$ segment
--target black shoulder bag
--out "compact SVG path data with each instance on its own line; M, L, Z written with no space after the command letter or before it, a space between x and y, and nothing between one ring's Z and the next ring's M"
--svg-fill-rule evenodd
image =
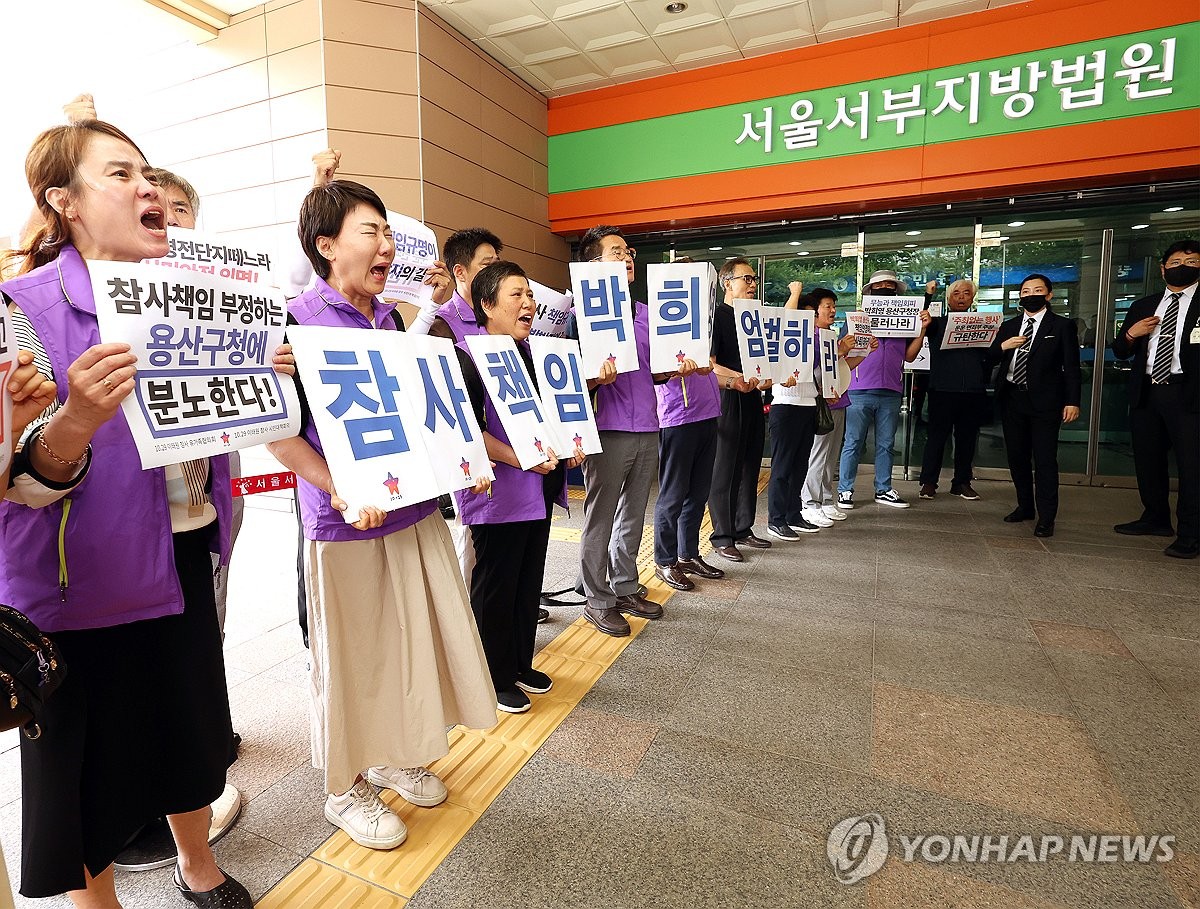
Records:
M22 613L8 606L0 605L0 731L21 727L26 737L33 741L41 736L41 729L36 720L43 704L64 680L66 666L54 643L46 636Z

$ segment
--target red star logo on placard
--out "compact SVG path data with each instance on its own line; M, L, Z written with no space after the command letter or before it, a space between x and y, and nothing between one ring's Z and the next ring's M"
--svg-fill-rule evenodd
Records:
M389 471L387 479L383 481L383 485L387 488L390 495L394 497L399 497L399 479L393 476Z
M578 433L572 438L576 448L581 448L583 439Z
M230 437L227 432L223 432L220 438L221 438L224 444L228 445L230 441Z
M800 374L800 370L794 370L793 372L793 376L797 378Z
M609 357L607 358L608 362L615 364L617 359L614 353L610 353Z
M537 450L540 454L544 454L544 449L543 442L535 436L534 445Z
M470 477L470 463L464 458L460 461L460 466L463 471L465 477Z
M761 375L761 366L757 365L756 365L755 369L756 373L756 375Z
M676 355L676 359L681 365L686 358L686 357L683 351L681 349Z

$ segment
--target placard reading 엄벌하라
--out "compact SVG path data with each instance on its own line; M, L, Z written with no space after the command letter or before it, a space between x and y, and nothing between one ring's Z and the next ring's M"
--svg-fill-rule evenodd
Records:
M743 375L746 380L758 379L760 384L771 378L772 370L763 318L763 308L759 302L754 300L734 300L733 305L735 322Z
M92 260L89 264L101 340L128 343L137 359L135 389L121 404L145 469L218 454L296 435L299 430L299 404L292 377L273 372L272 360L284 336L285 305L282 293L271 287L190 270L177 271L155 264Z

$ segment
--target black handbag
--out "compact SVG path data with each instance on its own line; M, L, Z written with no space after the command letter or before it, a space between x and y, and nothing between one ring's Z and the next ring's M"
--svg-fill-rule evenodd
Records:
M26 737L33 741L41 736L41 729L36 720L44 703L61 684L66 674L66 665L54 643L24 614L8 606L0 605L0 731L21 727Z
M818 394L816 408L815 435L824 435L834 430L835 425L833 415L827 399Z

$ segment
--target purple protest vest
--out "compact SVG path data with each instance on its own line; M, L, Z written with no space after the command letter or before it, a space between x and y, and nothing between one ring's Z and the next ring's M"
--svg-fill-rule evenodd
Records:
M0 504L0 564L0 601L23 611L45 632L102 628L182 613L185 606L175 565L165 473L162 468L143 470L131 432L121 410L92 436L93 459L87 477L62 500L40 509L5 501ZM68 368L83 352L100 341L90 277L85 263L74 247L67 244L56 260L0 286L0 290L18 305L30 321L49 358L57 382L59 401L66 401ZM220 553L222 564L228 564L232 502L227 455L211 458L211 496L219 518L211 528L210 550Z
M532 470L528 471L497 461L494 468L495 477L489 494L482 495L466 490L456 491L455 496L461 522L465 525L544 520L547 516L543 475ZM511 444L500 417L494 406L491 396L488 392L484 404L485 430L500 442ZM554 501L567 508L566 479L564 470L562 487ZM471 353L464 340L456 346L467 353ZM518 342L518 346L527 347L527 342Z
M452 331L456 343L461 342L465 337L487 333L484 328L478 324L472 304L468 303L456 290L451 299L437 310L436 315L444 320Z
M359 530L346 523L342 513L333 508L329 494L297 475L297 488L305 538L313 541L333 542L362 540L381 537L416 524L436 509L436 500L418 503L388 512L383 525L369 530ZM392 314L395 305L373 299L374 323L370 322L324 280L318 277L312 288L289 303L289 313L300 325L355 328L367 330L398 330ZM322 458L323 450L314 422L310 417L301 435Z
M903 393L903 376L906 350L910 339L904 338L879 338L878 350L872 352L854 369L849 391L862 390L889 390L899 393Z
M657 398L657 411L659 422L662 428L674 427L720 416L720 397L719 382L714 372L706 375L694 374L686 378L674 377L666 383L654 386Z
M650 368L648 308L643 302L634 302L634 327L639 366L636 371L620 373L614 382L596 388L595 413L598 431L610 430L632 432L657 432L659 428L657 398Z

